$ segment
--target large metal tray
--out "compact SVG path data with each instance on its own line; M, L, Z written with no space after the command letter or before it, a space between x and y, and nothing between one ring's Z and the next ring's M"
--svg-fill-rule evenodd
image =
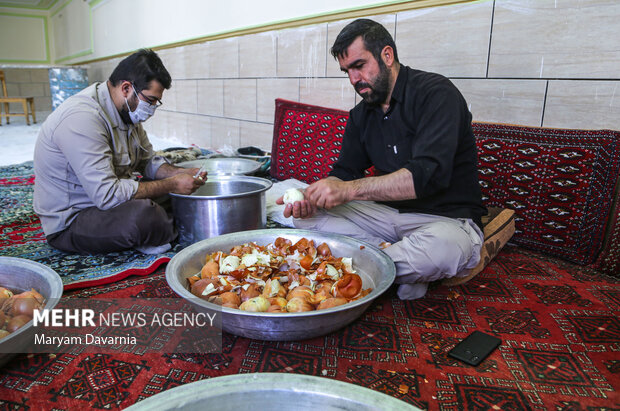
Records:
M388 395L363 387L340 381L327 378L295 374L275 373L254 373L218 377L179 386L155 395L133 405L125 410L131 411L150 410L164 410L181 409L187 411L197 410L224 411L236 411L256 408L262 411L281 411L285 410L314 411L369 411L373 410L392 411L410 411L420 409Z
M199 310L222 310L222 330L237 335L253 339L282 341L307 339L327 334L349 324L362 314L372 301L388 289L395 279L395 267L393 262L384 252L365 242L341 235L306 230L288 229L263 229L226 234L200 241L183 250L173 257L166 267L166 279L171 288L179 295L189 301ZM223 308L193 296L189 291L186 279L200 271L205 261L205 256L216 251L229 251L233 246L254 241L260 245L265 245L274 241L278 237L286 237L294 243L303 237L314 240L315 244L326 242L336 257L353 257L353 267L361 277L364 288L373 288L372 292L360 299L340 306L324 310L295 313L258 313L229 308Z

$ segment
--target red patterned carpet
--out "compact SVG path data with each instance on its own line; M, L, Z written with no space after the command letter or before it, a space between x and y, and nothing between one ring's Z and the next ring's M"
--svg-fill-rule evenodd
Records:
M256 341L225 334L222 354L180 354L118 355L98 354L18 355L0 371L0 409L122 409L140 400L179 385L207 378L238 373L267 372L298 373L328 377L378 390L424 409L437 410L603 410L620 409L620 287L618 279L597 275L587 269L508 246L482 273L465 285L452 288L437 286L423 299L409 302L400 301L392 290L377 300L361 318L345 328L324 337L304 341L280 343ZM114 284L65 293L81 297L171 297L172 293L165 281L162 267L148 277L132 277ZM465 365L445 355L458 341L476 329L499 336L504 343L477 368Z

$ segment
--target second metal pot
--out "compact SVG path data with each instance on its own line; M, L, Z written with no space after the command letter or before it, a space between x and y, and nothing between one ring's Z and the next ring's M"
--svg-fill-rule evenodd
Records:
M240 231L264 228L266 224L266 208L265 191L272 187L272 182L262 178L246 176L209 176L207 183L191 195L171 194L173 213L179 234L179 243L187 245L205 239L228 233Z

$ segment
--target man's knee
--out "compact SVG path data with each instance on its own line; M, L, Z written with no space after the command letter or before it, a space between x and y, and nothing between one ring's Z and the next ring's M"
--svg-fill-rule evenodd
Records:
M394 260L397 266L397 275L402 277L397 279L398 283L428 282L456 275L463 266L472 257L473 247L470 237L465 231L450 223L439 222L419 229L392 246L385 250Z
M139 200L133 200L132 208L133 226L136 230L135 234L137 243L141 244L148 241L155 232L157 238L170 236L174 230L172 220L161 206L148 199L143 199Z

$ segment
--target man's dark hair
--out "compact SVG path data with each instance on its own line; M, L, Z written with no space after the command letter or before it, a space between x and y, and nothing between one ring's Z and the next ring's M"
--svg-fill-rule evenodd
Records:
M330 51L334 58L345 57L347 52L348 47L352 44L357 37L361 36L364 43L365 48L370 51L377 61L381 63L381 52L385 46L390 46L393 50L395 62L399 62L396 47L393 39L389 32L381 24L369 19L357 19L344 27L337 37Z
M113 86L117 86L121 82L126 80L132 82L137 91L141 91L149 87L149 83L153 80L157 80L165 89L169 89L171 85L171 76L164 66L158 55L153 51L149 49L141 49L122 60L110 75L109 80Z

